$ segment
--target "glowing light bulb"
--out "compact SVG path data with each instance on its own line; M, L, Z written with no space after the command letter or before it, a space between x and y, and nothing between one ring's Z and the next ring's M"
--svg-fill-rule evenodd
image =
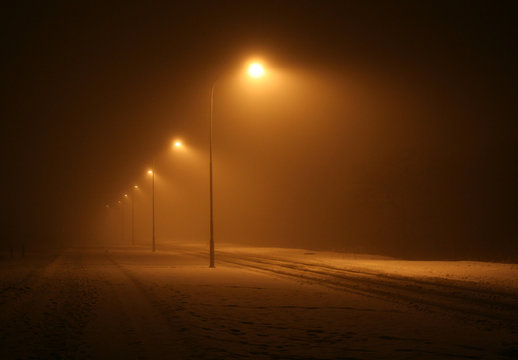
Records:
M255 78L257 78L263 76L265 71L261 64L257 63L253 63L249 66L248 71L249 75Z

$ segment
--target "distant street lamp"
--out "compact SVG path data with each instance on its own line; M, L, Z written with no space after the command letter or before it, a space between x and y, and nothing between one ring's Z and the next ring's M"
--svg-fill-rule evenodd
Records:
M104 228L105 230L105 235L108 240L111 236L111 229L112 223L110 213L107 213L106 216L106 220ZM109 204L105 204L105 209L106 207L107 211L110 211L110 206Z
M155 225L155 163L153 160L153 167L146 172L150 175L151 175L152 179L152 251L155 252L156 250L156 246ZM181 147L182 143L179 141L175 141L174 143L174 147ZM138 189L138 185L134 185L134 189Z
M123 214L123 218L124 216L124 204L122 204L121 207L122 210L121 210ZM125 235L125 231L124 218L123 220L123 225L122 223L123 228L123 232ZM123 195L124 199L128 199L128 194L125 194ZM123 236L123 241L125 240L125 236Z
M121 218L120 227L120 240L122 244L124 241L124 211L122 203L119 199L117 202L119 206L120 212L120 220Z
M210 107L210 130L209 153L209 184L210 210L210 225L209 262L209 268L215 268L214 255L214 232L213 209L213 118L214 90L216 83L215 81L211 86ZM250 64L248 68L248 73L251 77L256 78L262 77L264 75L265 71L263 67L260 63L255 62Z
M140 188L136 185L134 185L133 190L133 194L131 198L131 220L132 238L132 243L133 247L135 245L134 228L134 210L135 192Z
M152 252L156 252L155 235L155 181L154 162L153 164L153 169L148 171L147 173L152 176Z

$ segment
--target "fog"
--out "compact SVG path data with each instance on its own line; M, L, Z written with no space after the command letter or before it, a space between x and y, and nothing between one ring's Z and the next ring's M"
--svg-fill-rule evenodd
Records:
M498 167L504 174L492 173L496 164L489 157L511 145L505 141L497 143L486 135L493 129L482 120L492 109L483 109L484 104L467 104L467 95L452 86L438 83L429 78L410 83L372 70L351 67L332 72L319 69L298 68L292 64L265 64L266 76L255 80L246 74L247 58L235 71L227 71L216 81L214 101L214 212L216 248L218 242L242 245L287 247L381 254L412 258L478 259L512 259L515 252L512 242L502 240L498 249L493 246L497 239L514 235L504 213L513 207L511 180L503 178L498 189L487 188L500 176L512 176L511 170ZM162 243L208 243L209 233L208 131L209 89L199 90L170 116L182 124L160 138L162 148L148 161L149 169L155 161L155 219L157 248ZM131 196L134 200L134 235L137 243L151 246L151 178L142 166L137 176L127 181L119 196L108 199L109 209L99 206L97 224L104 237L94 232L88 240L131 242ZM512 167L512 158L503 153L499 159ZM510 198L495 199L494 194L509 191ZM181 141L181 148L173 147L174 141ZM139 184L139 191L132 191L133 184Z
M479 259L505 261L516 259L517 161L516 155L515 60L510 49L515 30L508 14L499 7L428 5L385 6L294 4L261 4L256 12L229 4L164 5L143 9L138 6L15 6L6 25L8 64L5 68L6 102L2 149L5 156L3 181L6 192L4 248L29 244L32 249L73 244L130 243L130 201L134 195L135 242L151 243L151 210L149 168L156 164L156 242L208 242L208 161L210 90L214 82L214 227L216 243L226 243L364 252L422 259ZM251 59L260 59L266 68L265 77L255 80L246 76L246 67ZM179 152L170 147L176 138L184 144ZM135 183L142 189L133 194Z
M309 0L257 1L193 0L156 2L66 2L17 1L4 6L1 127L2 209L0 219L0 353L1 359L369 359L518 359L518 190L518 158L516 17L512 2L440 1L355 1Z

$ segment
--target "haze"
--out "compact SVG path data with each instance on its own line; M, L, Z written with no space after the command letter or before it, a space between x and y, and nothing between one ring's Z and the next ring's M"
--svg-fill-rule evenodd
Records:
M474 293L473 308L482 304L488 291L496 291L498 314L484 307L470 313L470 321L507 318L505 339L516 327L516 290L518 175L516 105L515 21L507 3L450 2L408 2L384 3L287 1L273 2L194 1L187 4L103 3L46 4L42 3L11 4L3 26L6 64L3 69L3 235L0 241L6 323L13 324L8 346L14 357L132 357L122 337L113 346L87 347L108 335L102 331L125 332L129 326L118 324L113 304L104 301L113 291L125 299L124 290L84 287L93 297L87 314L106 314L106 323L86 321L77 328L77 345L38 343L25 352L15 347L15 336L31 338L14 311L16 298L37 304L30 328L45 311L45 300L35 300L47 279L32 283L34 275L70 273L48 276L68 290L77 279L92 279L104 272L108 283L127 282L124 276L185 292L192 301L205 290L187 284L215 286L213 307L225 305L227 286L278 289L285 287L289 293L269 292L265 301L273 307L292 306L304 308L320 306L317 287L325 286L329 308L362 304L361 296L376 298L368 286L353 300L350 290L367 284L357 279L342 280L356 270L366 277L390 276L390 283L373 283L377 294L387 294L408 306L406 295L418 302L440 304L440 309L464 307L452 301L450 291L434 292L447 281L454 281L464 300ZM252 347L213 352L197 330L183 344L153 351L153 341L141 334L142 347L133 349L145 358L160 358L180 345L180 358L228 358L258 354ZM440 341L442 329L450 328L447 320L430 327L430 341L443 344L431 352L437 355L473 356L516 355L516 341L490 338L479 354L468 351L475 343L455 337L452 345ZM136 302L126 305L166 320L168 311L155 304L172 302L171 296L150 287L145 296L129 285ZM425 318L410 312L397 333L369 335L379 319L375 316L353 331L369 338L410 336L412 326ZM308 329L322 326L327 334L352 322L328 313L308 317ZM425 295L386 291L400 285L401 277L421 281ZM299 352L295 339L287 339L280 345L290 347L285 358L318 357L318 345L300 335L315 346L315 352ZM331 346L326 358L360 357L343 338L336 341L350 350ZM175 337L181 327L155 319L169 336ZM387 358L403 356L376 343L377 355ZM264 315L244 309L240 316L254 323ZM308 303L297 303L298 280L307 295ZM291 328L299 313L290 315L277 326ZM273 343L260 356L281 358ZM241 305L257 298L249 292L236 300ZM210 202L213 198L213 252L211 248ZM185 327L201 326L183 312ZM407 344L420 357L430 349ZM30 288L34 295L20 295L16 286ZM189 353L196 341L206 353ZM209 176L212 138L212 196ZM388 305L382 302L371 306L378 311ZM472 339L485 339L485 334L477 332ZM232 316L220 311L221 318L229 321Z

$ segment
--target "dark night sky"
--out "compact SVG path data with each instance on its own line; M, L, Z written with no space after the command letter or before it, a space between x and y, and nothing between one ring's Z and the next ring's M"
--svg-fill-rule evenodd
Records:
M518 198L516 188L518 177L516 106L516 58L514 51L517 34L512 2L441 1L335 1L215 1L163 2L19 2L3 11L3 45L4 49L2 139L4 194L4 243L23 241L42 244L80 235L97 209L118 196L149 164L151 158L168 144L170 133L203 134L207 90L215 77L251 54L262 54L281 66L311 69L344 82L347 78L347 69L356 69L411 93L427 105L415 111L422 123L407 131L429 129L430 136L415 142L410 153L394 153L394 165L409 157L408 169L387 171L381 188L404 172L425 178L426 190L420 191L404 179L398 183L417 205L434 209L425 215L448 214L431 225L442 229L436 232L415 224L415 237L391 246L369 247L401 256L424 257L426 253L443 258L473 257L499 260L518 259L516 219ZM418 245L427 235L442 237L434 246ZM391 242L390 236L378 235L370 244ZM199 137L191 141L206 149L205 138Z

